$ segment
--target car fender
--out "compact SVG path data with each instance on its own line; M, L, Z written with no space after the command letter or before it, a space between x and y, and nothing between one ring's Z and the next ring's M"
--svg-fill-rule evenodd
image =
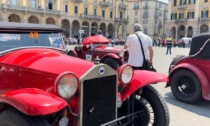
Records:
M20 89L9 91L0 95L0 101L1 103L5 103L10 105L17 109L23 113L27 115L39 116L40 115L46 115L58 112L59 111L68 105L65 100L62 99L58 97L57 96L40 89L28 88L24 88L26 89Z
M134 75L131 81L125 88L122 94L121 95L121 100L123 101L129 97L137 90L138 90L138 89L150 84L155 84L159 82L166 82L168 81L168 77L165 75L155 72L143 70L135 70L134 73Z
M120 61L120 56L116 55L118 54L113 53L109 53L105 55L101 58L102 63L107 57L110 57L119 61L119 63L123 64L122 63L122 61Z
M208 80L206 76L203 72L201 72L203 71L194 65L185 63L181 63L183 64L180 64L174 67L172 71L171 72L170 71L169 78L171 78L175 72L181 69L186 69L190 70L194 73L196 74L196 75L199 79L201 83L202 89L202 95L204 99L209 100L210 100L210 92ZM166 86L166 87L170 86L170 81L169 81Z
M67 54L69 55L70 51L71 52L76 56L74 57L78 57L78 55L76 51L74 50L69 50Z

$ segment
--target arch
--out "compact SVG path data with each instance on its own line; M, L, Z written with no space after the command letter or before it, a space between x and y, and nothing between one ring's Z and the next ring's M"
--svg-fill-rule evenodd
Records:
M65 19L64 18L61 22L61 28L63 28L65 32L65 36L68 38L70 34L70 24L69 20Z
M184 25L180 25L178 29L178 38L183 38L185 35L185 26Z
M112 38L113 40L114 35L113 37L114 25L110 23L109 25L108 23L107 36L108 38Z
M11 14L8 18L8 21L11 22L21 22L21 20L20 16L19 16L15 14Z
M200 33L205 33L209 31L209 26L205 24L204 24L200 26Z
M106 24L105 23L101 23L100 26L100 28L99 29L103 32L101 33L105 36L107 36L106 33Z
M91 35L95 35L97 32L98 28L98 24L95 22L94 21L91 25Z
M83 38L89 36L89 27L90 27L88 22L87 21L83 21L82 24L82 28L84 31Z
M187 30L187 37L191 38L193 35L193 27L191 26L189 26Z
M46 24L51 24L55 25L56 24L54 19L51 17L50 17L46 19Z
M39 23L39 19L35 16L30 16L28 19L28 23L40 24Z
M74 20L72 23L72 33L73 37L78 38L79 38L79 34L80 24L78 20Z
M118 33L117 38L120 38L120 40L123 36L123 25L121 24L118 25L118 31L117 29Z

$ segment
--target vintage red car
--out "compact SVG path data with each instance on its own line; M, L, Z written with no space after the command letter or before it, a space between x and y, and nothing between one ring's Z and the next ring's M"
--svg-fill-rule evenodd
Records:
M198 101L203 98L207 100L210 100L210 66L209 68L210 62L210 34L203 34L193 37L191 46L190 51L188 56L180 55L174 58L170 65L169 70L169 80L171 80L167 83L167 87L170 86L173 94L178 100L187 103L194 103Z
M169 126L169 114L167 106L162 96L149 84L168 81L167 76L161 74L148 71L133 71L132 67L128 65L122 65L116 71L106 64L100 64L98 61L92 62L70 56L67 54L63 40L62 29L58 27L49 25L17 23L0 23L0 111L0 126L92 126L125 125L146 126L149 124L156 126Z
M111 46L110 47L111 43L110 40L102 36L89 36L82 41L82 45L77 46L72 50L69 51L69 55L74 56L79 58L84 59L91 61L95 61L93 60L98 56L100 60L101 63L103 63L107 64L113 68L113 69L117 70L117 68L128 61L128 50L121 49L119 48L115 48Z

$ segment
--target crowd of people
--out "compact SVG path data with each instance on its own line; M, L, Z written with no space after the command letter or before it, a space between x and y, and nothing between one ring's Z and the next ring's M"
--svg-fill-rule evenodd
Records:
M182 38L177 41L174 39L172 41L172 47L187 48L188 48L192 45L191 44L192 39L190 38ZM153 46L156 47L167 47L167 42L166 38L161 38L163 39L158 38L154 38L153 41Z

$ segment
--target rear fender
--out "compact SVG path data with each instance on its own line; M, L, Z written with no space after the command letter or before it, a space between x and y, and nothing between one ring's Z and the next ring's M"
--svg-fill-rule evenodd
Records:
M210 89L208 80L206 76L202 71L202 70L195 66L191 64L183 63L181 64L180 64L174 67L170 74L169 73L169 78L171 78L175 73L177 71L181 69L187 69L191 71L196 74L196 75L199 79L202 87L202 95L204 99L209 100L210 100ZM170 86L170 81L169 81L166 86L166 87Z
M150 84L155 84L159 82L167 82L168 80L167 76L166 76L162 74L150 71L142 70L135 70L134 73L133 79L131 81L128 85L129 86L126 86L122 94L121 95L121 100L123 101L129 97L131 95L137 90L138 90L138 89Z
M120 60L120 57L117 55L113 53L109 53L105 55L101 58L102 63L107 57L109 57L115 59L120 63L122 64Z
M74 57L78 57L78 55L76 51L74 50L69 50L68 54L69 56L69 53L73 52L72 53L76 56Z
M27 88L25 89L19 89L10 91L0 95L0 102L2 103L6 103L12 106L17 109L23 113L27 115L31 115L35 116L44 115L55 113L59 111L68 105L64 100L52 94L42 90L38 89Z

